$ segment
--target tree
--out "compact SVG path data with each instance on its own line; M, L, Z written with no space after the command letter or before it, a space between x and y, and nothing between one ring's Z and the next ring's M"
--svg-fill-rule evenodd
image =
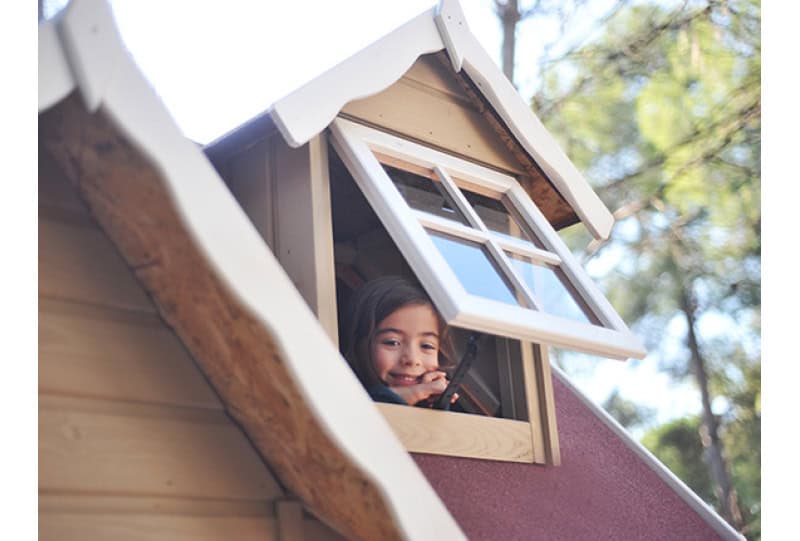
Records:
M639 406L632 401L628 400L621 396L618 389L615 389L607 398L602 406L604 410L610 414L618 422L624 427L628 429L648 424L654 416L656 412L652 409Z
M732 454L726 458L724 429L737 427L737 420L752 413L752 406L737 406L733 397L750 372L760 365L760 3L756 0L688 0L677 5L619 2L611 11L599 38L576 46L543 63L542 84L532 100L535 111L590 180L618 220L611 241L601 246L592 243L585 256L588 263L601 258L615 258L614 272L598 278L612 302L644 339L663 369L676 378L693 378L701 397L702 412L698 429L713 489L713 499L723 517L740 530L745 526L737 502L740 482L731 482ZM677 345L664 331L667 327L683 329L683 342ZM587 244L586 234L573 233L574 246Z

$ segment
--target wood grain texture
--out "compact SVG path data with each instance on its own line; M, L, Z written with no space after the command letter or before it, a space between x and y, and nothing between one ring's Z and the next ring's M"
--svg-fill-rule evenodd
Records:
M227 290L195 245L176 212L155 168L118 132L102 113L88 114L74 95L40 117L40 139L73 183L146 289L155 297L161 316L174 328L231 413L282 482L317 515L352 539L397 539L402 537L382 496L370 480L333 444L310 410L288 372L271 335Z
M534 459L532 448L531 428L529 422L494 418L389 404L377 404L400 439L410 452L422 453L527 463L532 463Z
M39 294L43 296L137 311L154 313L155 309L152 302L109 240L101 231L87 227L40 218L38 233L38 266Z
M134 405L110 401L83 400L41 395L39 404L39 485L42 490L144 494L192 497L270 500L280 496L282 492L243 434L223 416L215 412L205 413L201 410Z
M217 409L221 410L223 406L173 332L159 321L136 320L127 315L104 308L57 301L44 298L39 301L40 308L38 332L39 346L39 391L91 397Z
M38 524L40 541L83 541L95 539L106 539L118 541L215 541L222 539L232 539L244 541L269 541L278 539L275 532L274 519L259 517L235 517L217 516L205 517L163 514L133 513L128 512L101 515L63 512L40 512Z
M303 541L304 537L303 520L303 508L302 503L295 500L279 500L275 502L275 514L277 521L278 539L281 541Z

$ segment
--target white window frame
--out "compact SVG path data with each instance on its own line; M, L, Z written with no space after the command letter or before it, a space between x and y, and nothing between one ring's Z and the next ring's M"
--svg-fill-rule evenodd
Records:
M530 342L549 344L554 346L617 359L642 358L646 353L640 341L628 328L586 273L541 212L514 178L499 172L379 130L338 117L330 126L334 146L360 188L448 324ZM468 293L423 227L479 242L487 248L501 267L507 259L496 252L511 249L546 264L559 266L580 298L596 316L601 325L595 325L493 300ZM376 152L435 172L472 227L461 226L451 221L411 208L394 185L376 156ZM526 242L500 237L487 230L471 206L456 189L453 176L489 192L508 197L522 218L544 246L544 250L536 248ZM522 281L512 278L514 287L535 307L537 301ZM509 278L515 276L515 272L506 272Z

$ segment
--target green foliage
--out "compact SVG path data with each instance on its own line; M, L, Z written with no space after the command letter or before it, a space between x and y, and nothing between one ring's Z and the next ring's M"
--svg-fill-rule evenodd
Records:
M623 426L629 429L635 427L648 424L654 416L656 412L652 409L639 406L635 403L621 396L616 389L606 400L603 404L603 409L611 415Z
M618 263L599 280L608 298L644 341L661 368L676 378L695 377L688 361L693 354L699 357L709 378L708 389L715 404L727 404L726 410L718 413L728 466L739 497L749 539L760 538L760 92L760 4L759 0L694 1L684 3L632 2L614 16L596 40L572 51L542 74L542 88L533 99L537 113L618 219L611 241L593 257L612 254ZM705 500L715 502L698 432L699 419L681 419L648 433L645 444ZM697 352L667 334L665 328L676 321L697 334Z
M714 502L714 495L710 473L704 462L703 455L704 450L699 432L700 428L700 417L690 417L675 420L661 426L647 433L642 439L642 443L699 496L707 502Z

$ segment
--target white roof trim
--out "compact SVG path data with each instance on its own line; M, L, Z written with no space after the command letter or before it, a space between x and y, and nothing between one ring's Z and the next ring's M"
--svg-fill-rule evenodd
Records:
M65 98L76 86L66 57L63 52L54 22L49 21L39 25L38 40L38 111L41 112Z
M273 104L270 114L289 146L299 147L326 128L343 107L351 101L378 93L399 79L413 64L420 55L442 50L444 46L434 22L433 9L423 13L392 32Z
M73 0L56 24L63 38L61 47L72 71L74 84L67 86L64 76L56 79L44 102L52 104L53 96L62 95L77 87L93 109L100 107L137 148L155 164L189 233L229 290L270 332L305 401L332 440L382 492L400 530L407 539L465 539L464 534L364 390L281 267L201 150L184 136L127 53L114 24L110 7L102 0ZM59 58L58 43L51 36L39 41L46 44L45 58ZM329 363L309 362L329 358ZM44 32L51 32L46 22Z
M437 7L418 16L391 33L275 103L270 114L287 142L294 147L300 146L327 127L339 111L349 102L380 92L399 79L420 55L446 49L455 71L463 70L475 83L526 151L533 157L568 203L573 207L581 220L596 239L608 239L614 222L613 216L534 113L472 34L457 0L441 0Z
M644 446L632 437L625 428L621 425L607 412L596 404L569 380L568 376L555 365L551 364L552 372L586 406L621 440L649 467L682 499L707 523L724 539L734 541L746 541L744 537L716 513L716 511L705 502Z

